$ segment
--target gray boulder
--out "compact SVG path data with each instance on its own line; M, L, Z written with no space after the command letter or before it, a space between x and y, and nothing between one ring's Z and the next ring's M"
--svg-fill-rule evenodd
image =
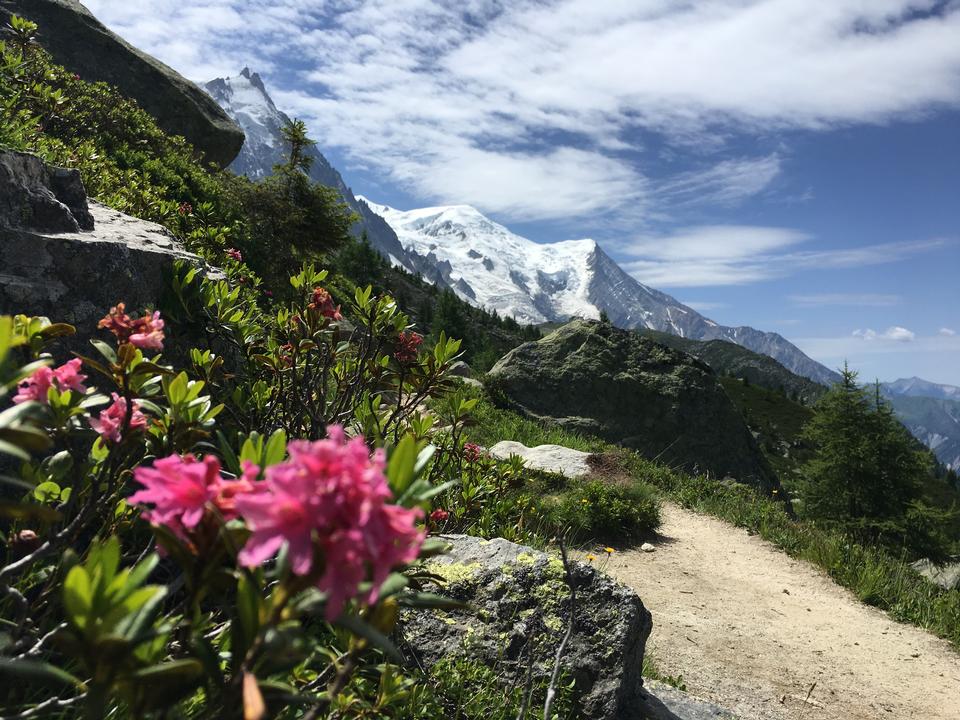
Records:
M200 264L199 257L187 252L163 226L133 218L95 203L88 203L77 172L48 167L39 158L21 153L0 153L0 314L23 314L45 316L77 326L79 342L95 334L97 322L120 300L132 310L156 304L169 284L167 274L175 260L182 259Z
M735 720L734 714L708 701L695 697L664 683L648 679L645 683L644 692L645 698L644 702L645 718L649 720Z
M706 471L717 477L729 476L771 491L779 484L745 422L710 368L691 356L665 346L639 334L596 321L576 320L535 342L526 343L506 354L488 374L487 385L494 395L534 418L631 448L649 458L689 472Z
M557 648L565 632L570 608L570 595L561 559L498 538L490 541L460 535L444 537L454 545L450 554L432 560L429 569L446 580L440 592L470 604L467 610L402 613L400 631L404 649L427 667L446 657L466 656L495 668L505 684L523 684L527 667L527 642L534 637L533 672L537 681L549 678ZM572 574L577 590L574 630L562 661L567 680L572 679L581 716L597 720L639 720L643 703L641 670L646 640L652 628L651 616L635 593L587 564L572 562Z
M590 453L576 450L558 445L542 445L530 448L518 442L512 441L501 441L489 449L491 455L499 459L506 460L515 455L523 458L527 467L537 470L561 474L569 478L574 479L588 475L591 471L588 461Z
M81 3L74 0L5 0L0 5L0 25L6 24L14 13L39 24L39 40L55 61L86 80L109 83L134 100L157 120L158 125L169 134L182 136L211 161L225 168L237 156L244 142L244 133L207 93L166 65L129 44L104 26Z

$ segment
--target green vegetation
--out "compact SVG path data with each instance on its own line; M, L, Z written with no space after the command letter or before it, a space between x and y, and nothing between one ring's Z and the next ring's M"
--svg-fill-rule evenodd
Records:
M815 406L813 416L802 432L803 438L816 448L816 454L801 467L798 507L801 515L831 527L836 527L866 543L874 543L909 553L912 558L925 557L942 561L948 553L944 529L948 516L923 502L923 484L933 474L929 453L919 449L915 440L896 419L891 408L876 389L872 398L857 382L857 374L845 367L841 379Z

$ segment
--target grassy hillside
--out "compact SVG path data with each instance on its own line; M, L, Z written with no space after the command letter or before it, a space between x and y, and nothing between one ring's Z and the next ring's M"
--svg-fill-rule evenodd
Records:
M718 374L744 379L749 383L781 394L800 404L809 405L822 396L826 388L818 383L793 373L774 359L747 349L734 343L721 340L698 341L651 330L642 330L641 333L663 344L688 353L706 363Z

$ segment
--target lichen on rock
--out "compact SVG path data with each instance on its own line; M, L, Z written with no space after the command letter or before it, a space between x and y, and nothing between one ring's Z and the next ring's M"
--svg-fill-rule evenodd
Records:
M505 681L522 683L527 667L527 646L531 636L534 641L534 678L545 681L552 671L554 655L569 622L571 603L565 568L559 558L502 539L486 540L460 535L445 537L454 546L449 554L432 560L430 570L445 580L437 590L468 605L464 610L450 610L440 614L407 612L401 615L400 635L405 651L428 668L446 657L467 657L495 668ZM589 565L575 562L570 564L577 593L573 632L563 660L563 671L574 683L574 691L582 716L602 720L641 718L641 669L645 643L652 627L651 617L636 594Z

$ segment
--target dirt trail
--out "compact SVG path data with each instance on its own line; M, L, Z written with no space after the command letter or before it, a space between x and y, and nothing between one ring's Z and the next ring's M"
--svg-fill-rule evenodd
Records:
M863 604L811 565L792 559L759 538L720 521L669 504L664 506L663 540L654 552L629 551L614 554L603 569L635 589L654 616L654 630L648 645L661 673L682 676L689 691L725 706L745 720L872 720L877 719L960 720L960 656L944 641L914 627L894 622L885 613ZM804 699L815 682L808 703Z

